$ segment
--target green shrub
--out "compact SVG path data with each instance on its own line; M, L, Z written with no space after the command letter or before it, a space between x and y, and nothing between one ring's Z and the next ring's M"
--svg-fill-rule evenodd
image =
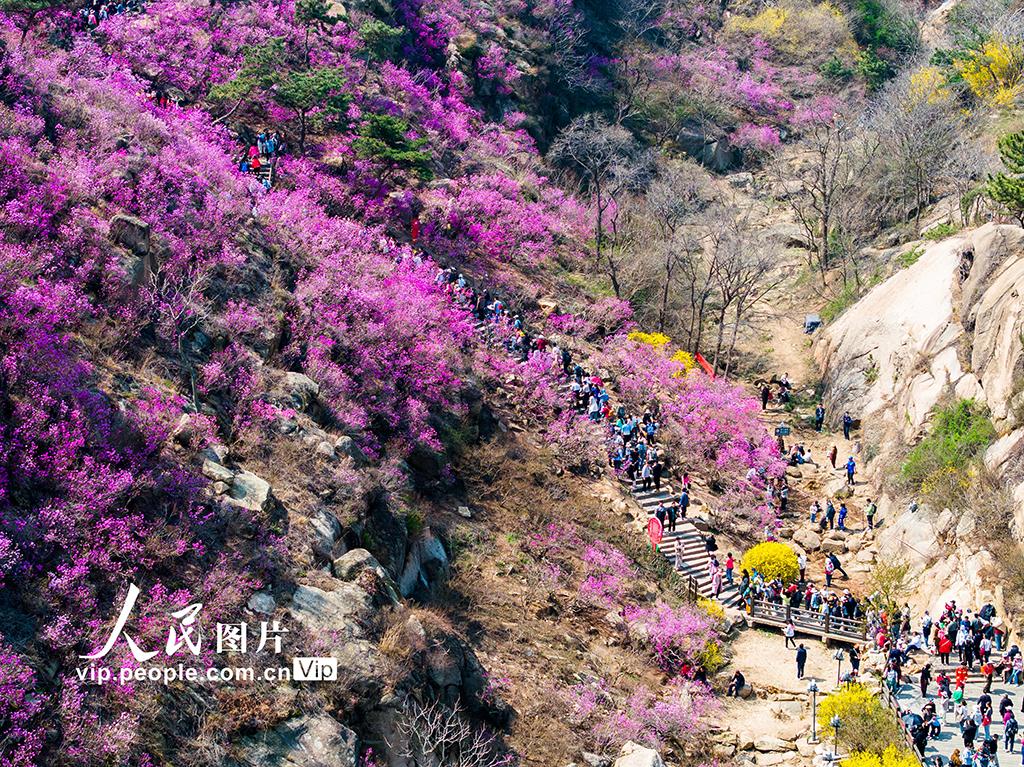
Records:
M945 238L957 233L960 227L950 222L943 222L930 228L922 235L924 239L932 241L937 241Z
M425 526L425 521L422 513L413 510L408 512L405 519L407 532L410 538L415 538L422 532Z
M846 309L854 303L859 297L855 287L852 283L846 283L840 293L827 303L821 311L821 317L826 322L832 322Z
M404 32L402 28L392 27L377 19L373 19L362 24L359 30L359 36L364 42L371 57L377 60L393 59L395 55Z
M983 406L970 399L963 399L937 411L933 420L933 429L907 456L901 467L901 477L905 482L926 493L957 488L966 489L970 484L970 477L975 463L996 437L996 432Z
M924 252L924 248L919 245L905 252L898 255L895 260L896 265L901 269L909 267L916 263Z
M778 578L785 582L796 581L799 577L799 567L796 553L788 545L778 542L766 542L754 546L745 553L740 564L740 569L752 574L755 570L768 580Z
M854 72L853 68L844 63L838 56L834 55L820 66L820 74L826 79L838 82L844 82L848 80L853 76Z
M864 51L858 56L856 64L856 71L865 81L869 91L876 91L895 73L890 63L881 58L873 50L869 49Z

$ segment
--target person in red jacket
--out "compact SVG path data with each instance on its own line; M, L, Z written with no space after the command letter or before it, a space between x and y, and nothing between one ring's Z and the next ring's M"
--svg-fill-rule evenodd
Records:
M944 631L939 636L937 646L937 650L942 664L948 665L950 653L951 653L954 645Z

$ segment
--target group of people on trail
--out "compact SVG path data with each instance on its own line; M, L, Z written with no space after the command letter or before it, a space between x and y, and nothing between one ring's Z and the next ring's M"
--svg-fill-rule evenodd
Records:
M816 499L809 506L809 519L812 525L817 525L822 533L828 530L848 531L847 520L849 513L845 500L840 500L837 510L835 498L828 497L824 506ZM874 529L875 519L877 512L877 504L869 497L863 509L868 529Z
M251 173L260 177L260 171L267 165L273 166L285 150L285 143L278 132L261 132L254 141L246 144L236 159L238 169L243 173ZM272 181L264 175L260 178L265 188L269 189Z
M916 684L920 694L920 710L901 709L899 714L919 753L924 756L928 741L939 737L945 724L951 722L959 727L963 748L954 750L949 758L949 767L987 767L995 762L999 739L991 730L996 721L1003 726L1003 747L1011 753L1014 749L1019 728L1010 694L1004 691L996 709L993 704L993 682L1000 678L1003 684L1020 685L1024 668L1024 658L1018 645L1013 645L1000 657L1006 639L1001 620L990 603L975 612L960 607L951 599L934 619L926 610L917 628L913 628L909 606L891 615L882 610L869 618L869 635L885 658L884 682L893 693L898 693L904 683ZM913 655L924 652L937 657L938 663L925 661L913 681L905 670ZM969 698L968 689L976 662L983 685L973 702ZM954 651L960 663L950 663ZM932 683L935 687L934 699L931 692Z
M104 0L92 0L89 4L83 7L79 13L80 20L85 27L91 29L97 27L101 22L114 15L132 12L140 12L145 9L141 0L117 0L116 2Z
M545 363L569 379L572 400L569 404L596 420L610 415L609 396L603 382L597 376L589 377L580 365L574 363L571 352L541 335L533 335L526 327L520 315L513 313L506 302L492 294L489 288L477 290L462 273L453 267L443 267L438 270L434 281L447 291L455 302L468 310L479 321L485 323L488 336L499 339L504 349L522 362L528 361L535 355L543 355ZM272 157L280 154L282 145L277 143L279 139L276 133L270 137L269 149ZM595 407L599 418L594 417Z
M792 383L788 377L788 373L784 373L781 378L761 382L759 388L762 410L766 410L769 402L774 398L784 405L790 401L792 396ZM774 384L775 390L771 389Z

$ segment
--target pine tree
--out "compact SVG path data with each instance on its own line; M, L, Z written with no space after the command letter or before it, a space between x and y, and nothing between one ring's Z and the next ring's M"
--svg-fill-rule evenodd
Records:
M430 165L432 155L425 148L428 142L426 138L409 138L410 127L407 121L395 116L383 114L370 114L361 127L359 137L352 144L358 156L372 160L384 166L387 172L402 169L412 170L423 180L429 180L432 176Z
M1002 162L1010 173L1000 173L990 177L985 187L985 194L1017 218L1021 225L1024 226L1024 174L1024 131L1004 135L997 141Z

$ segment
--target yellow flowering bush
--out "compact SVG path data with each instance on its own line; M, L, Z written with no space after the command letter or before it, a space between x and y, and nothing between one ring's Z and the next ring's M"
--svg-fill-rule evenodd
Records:
M867 687L857 682L842 686L825 697L819 705L818 717L823 727L828 727L833 717L838 716L841 723L838 739L853 752L852 759L859 754L868 754L876 759L882 759L892 743L900 742L900 733L895 717ZM870 767L903 767L902 763L876 762ZM859 767L869 767L865 761Z
M778 578L785 582L797 581L799 574L799 568L797 556L793 549L783 543L777 542L766 542L754 546L745 553L740 564L741 571L746 570L752 574L755 570L768 580Z
M826 2L811 6L784 3L766 8L754 16L733 15L726 24L726 34L762 39L784 56L793 61L801 61L820 57L823 52L834 53L852 48L853 40L844 16L835 5Z
M986 41L980 51L976 51L966 58L958 59L956 66L963 79L978 98L994 106L1012 106L1019 98L1024 90L1024 46L1015 42L1007 42L997 35Z
M714 673L725 665L726 661L721 649L721 643L715 640L710 640L696 656L695 662L709 674Z
M922 67L911 74L909 82L909 96L917 103L924 102L930 104L944 103L950 100L952 96L947 84L946 78L938 67L930 65Z
M842 767L919 767L919 762L909 750L900 748L894 745L889 745L881 755L867 751L855 752L841 762Z
M632 341L645 344L657 348L662 347L669 343L671 339L667 335L658 332L648 333L640 331L633 331L628 334L627 338Z
M671 360L682 365L683 369L672 375L675 377L680 377L684 376L692 370L696 364L694 356L685 351L681 350L676 352L672 355Z
M726 617L724 608L722 604L715 600L703 597L699 597L697 601L698 607L704 611L715 620L719 622L724 622Z

